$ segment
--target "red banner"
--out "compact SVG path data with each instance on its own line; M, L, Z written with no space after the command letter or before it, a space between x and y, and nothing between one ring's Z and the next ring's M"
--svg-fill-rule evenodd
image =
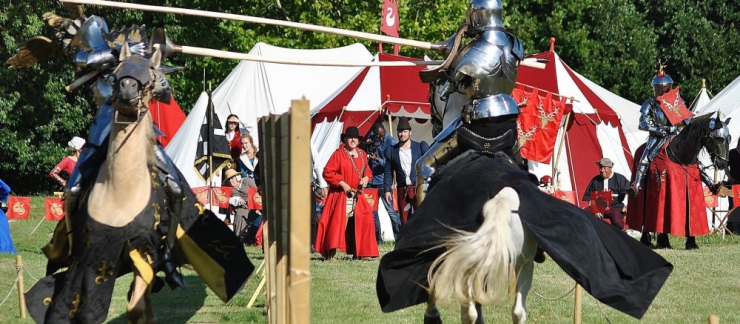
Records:
M558 199L569 202L570 203L577 206L577 196L576 192L572 191L558 191L560 190L553 192L552 196Z
M733 195L732 193L733 204L735 207L739 207L740 205L740 185L732 185L732 189Z
M659 104L662 111L663 111L671 125L677 125L694 115L691 111L687 109L683 100L680 96L679 87L677 87L662 95L656 98L656 100Z
M398 6L396 0L384 0L383 7L381 22L381 32L394 37L399 37L399 31L400 19L398 13Z
M552 157L563 114L565 110L565 101L554 100L551 93L548 92L546 96L542 97L537 94L540 90L534 89L532 93L527 93L519 89L514 89L511 96L519 103L521 112L517 121L518 140L522 157L529 160L538 162L549 163Z
M375 188L366 188L362 190L362 193L365 198L370 206L371 206L373 211L377 211L379 207L379 189Z
M60 198L45 198L45 219L51 221L58 221L63 219L65 215L64 208L64 201Z
M709 208L714 208L719 207L718 199L717 195L712 194L709 188L704 187L703 189L705 205Z
M211 187L211 206L217 206L220 208L229 208L229 199L231 196L232 187ZM198 202L204 205L208 205L208 186L204 186L202 187L192 188Z
M261 195L259 195L258 190L258 188L249 188L248 191L248 202L247 202L249 210L263 210L263 203Z
M591 191L591 212L595 214L599 213L603 214L611 212L611 205L613 198L611 191Z
M17 197L11 196L8 198L7 211L7 215L8 219L28 219L30 214L30 197Z

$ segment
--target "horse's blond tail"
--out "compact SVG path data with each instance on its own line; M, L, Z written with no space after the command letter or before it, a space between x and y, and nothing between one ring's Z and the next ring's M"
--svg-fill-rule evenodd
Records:
M506 301L509 284L510 268L510 263L514 262L521 249L513 238L510 227L512 211L517 210L519 206L519 199L515 190L507 187L503 189L483 206L482 214L484 218L483 222L477 232L468 232L462 231L448 238L440 245L447 249L431 266L428 274L430 296L440 303L446 303L455 302L459 304L468 304L471 300L477 303L500 305Z

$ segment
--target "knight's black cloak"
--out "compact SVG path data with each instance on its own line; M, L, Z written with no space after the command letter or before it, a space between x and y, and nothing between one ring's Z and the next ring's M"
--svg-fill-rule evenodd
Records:
M439 178L411 219L402 228L394 250L381 259L376 286L378 299L384 312L390 312L428 301L429 296L424 287L428 287L427 274L431 264L445 250L437 247L441 239L456 233L451 229L476 231L482 222L481 207L504 187L511 187L518 192L520 200L519 215L523 224L532 234L540 245L564 271L599 301L636 318L642 317L674 268L667 260L621 231L573 205L543 193L529 179L526 173L518 168L510 158L500 153L493 156L473 154L454 163L440 173Z

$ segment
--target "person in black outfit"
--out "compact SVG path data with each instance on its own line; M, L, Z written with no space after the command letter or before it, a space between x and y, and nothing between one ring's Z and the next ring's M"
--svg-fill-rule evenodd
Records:
M624 222L623 209L625 208L624 199L629 188L630 184L626 177L613 171L613 163L609 158L604 158L596 162L599 167L600 174L594 177L589 184L583 197L582 201L591 201L591 192L596 191L600 191L611 190L613 199L611 206L611 210L607 216L610 220L612 225L620 229L624 229ZM595 214L600 218L605 217L600 213Z

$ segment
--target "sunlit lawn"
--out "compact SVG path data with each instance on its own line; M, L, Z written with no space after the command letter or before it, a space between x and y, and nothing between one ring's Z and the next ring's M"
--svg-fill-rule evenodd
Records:
M644 323L706 323L709 314L719 314L722 323L740 323L740 276L736 270L740 255L740 237L727 236L724 241L720 235L700 237L699 242L701 249L694 251L674 250L658 252L674 264L675 270L643 319ZM421 305L389 314L381 313L375 294L375 283L378 261L354 261L347 259L331 262L320 261L320 255L315 255L311 264L312 290L312 323L420 323L424 309ZM246 306L259 281L259 277L251 278L244 290L225 305L205 287L193 271L183 269L186 280L186 289L171 291L167 288L153 297L154 307L160 323L266 323L265 297L261 295L250 310ZM528 302L530 322L545 323L572 323L573 311L573 281L562 272L553 261L548 261L535 267L535 278ZM38 249L50 239L54 223L44 221L33 235L28 236L43 216L43 198L34 197L31 219L22 221L10 221L11 233L29 274L25 274L26 290L44 273L45 259ZM583 307L583 323L607 323L606 317L613 323L636 323L635 319L600 304L586 294ZM109 323L125 323L126 294L132 277L128 274L118 280L109 315ZM0 298L4 298L15 281L15 259L13 255L0 254ZM30 323L30 318L24 321L19 318L17 295L14 291L0 310L0 323ZM486 319L489 323L510 323L509 307L485 307ZM449 323L459 322L458 309L443 310L443 319ZM247 252L255 265L262 261L262 252L256 248L248 248ZM672 238L673 247L683 247L683 241L679 238ZM392 244L383 244L381 254L392 250ZM541 297L556 298L565 295L564 298L552 301Z

